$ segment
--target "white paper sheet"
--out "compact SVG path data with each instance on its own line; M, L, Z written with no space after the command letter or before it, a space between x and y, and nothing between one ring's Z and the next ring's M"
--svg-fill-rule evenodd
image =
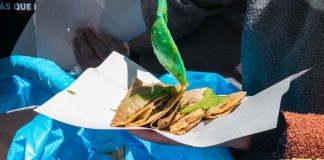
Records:
M40 113L57 120L65 123L81 127L97 129L117 129L109 125L115 113L113 110L117 108L123 98L126 94L128 86L130 86L134 75L147 83L160 81L152 75L128 59L117 53L112 53L105 61L102 65L95 69L88 69L70 86L65 90L59 93L40 107L35 110ZM295 78L307 71L303 71L298 74L289 77L274 85L254 96L244 99L234 112L226 116L221 117L211 121L209 123L203 122L186 134L182 135L174 135L164 131L156 131L176 141L192 146L205 147L215 145L237 138L253 134L275 128L277 123L281 99L284 93L288 91L292 78ZM75 91L75 95L68 93L67 90ZM132 128L116 128L119 129L134 129Z
M13 55L18 55L31 56L35 57L36 55L36 38L35 31L36 33L35 22L35 14L33 14L26 25L23 31L20 35L19 39L18 39L12 52Z
M142 16L141 7L141 0L36 0L37 8L36 13L37 31L36 35L37 45L37 57L48 59L54 61L62 68L68 70L77 65L77 62L74 56L72 42L75 32L82 27L91 27L97 30L108 32L121 41L125 42L146 31L146 28L144 20Z

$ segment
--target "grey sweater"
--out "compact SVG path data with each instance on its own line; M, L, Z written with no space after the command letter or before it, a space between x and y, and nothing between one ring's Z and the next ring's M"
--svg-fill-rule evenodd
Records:
M242 47L243 85L250 95L254 94L290 75L304 69L313 68L310 72L293 82L291 88L284 98L282 105L282 109L301 113L324 113L324 19L324 1L320 0L249 0L248 7L243 34Z
M304 69L313 68L308 73L293 82L289 91L283 98L281 110L302 113L315 113L324 114L324 1L320 0L249 0L247 4L247 10L242 39L242 50L241 54L243 70L243 87L251 95L255 94L269 86L292 74L300 71ZM278 129L254 135L249 153L246 158L249 159L272 159L274 155L272 151L276 150L280 152L276 146L278 138L282 136L283 126L279 125Z

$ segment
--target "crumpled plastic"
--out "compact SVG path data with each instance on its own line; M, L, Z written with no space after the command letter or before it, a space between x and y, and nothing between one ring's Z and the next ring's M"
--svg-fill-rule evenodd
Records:
M233 159L226 147L215 147L199 148L179 146L171 146L158 144L146 141L130 134L126 131L117 130L113 131L86 129L73 126L62 123L49 118L42 115L38 115L30 122L17 131L14 137L6 159L62 159L85 159L92 160L97 159L108 160L113 159L107 153L125 147L125 160L152 159L160 160L169 159ZM29 99L34 101L29 103L19 103L16 107L22 107L23 105L40 104L44 102L51 96L62 90L74 81L72 77L68 75L53 63L49 61L41 59L28 57L20 57L18 56L0 61L0 65L2 70L8 66L12 67L10 70L2 72L0 77L8 77L8 75L19 75L20 78L26 77L24 83L16 83L16 88L23 84L33 84L30 89L38 93L45 93L48 95L43 98L35 96L31 99L30 94L22 92L21 99ZM230 93L238 90L220 76L214 73L192 72L187 72L188 80L191 86L189 89L207 86L213 89L219 93ZM162 82L172 84L176 83L174 77L167 74L161 77ZM8 94L15 94L14 90L10 90L13 92L5 92Z
M190 84L187 88L187 90L191 90L191 89L207 87L211 88L215 94L220 95L226 95L238 91L238 89L228 81L225 79L220 75L216 73L204 72L191 71L187 71L186 74L187 79L190 83L188 84ZM173 76L169 74L165 74L160 77L160 80L165 83L171 84L173 85L178 84L178 82Z
M69 76L54 63L50 61L38 58L34 58L25 56L12 56L0 60L0 113L15 109L33 105L39 105L43 103L50 98L55 94L73 82L75 79Z

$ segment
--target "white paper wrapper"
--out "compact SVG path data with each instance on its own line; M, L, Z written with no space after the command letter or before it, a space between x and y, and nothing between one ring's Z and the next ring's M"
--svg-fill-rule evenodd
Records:
M123 129L127 130L136 128L119 128L111 127L110 123L115 114L114 109L116 109L126 94L127 90L135 76L147 83L159 82L160 81L133 62L117 53L113 53L97 68L86 70L74 83L65 90L59 93L40 107L35 110L35 111L62 122L81 127L97 129ZM187 145L199 147L205 147L215 145L237 138L272 129L276 127L279 111L281 99L284 93L288 91L291 81L307 71L303 71L281 81L256 95L245 99L231 114L213 120L208 123L202 122L196 127L189 132L183 135L176 135L163 131L156 130L156 131L169 138ZM77 94L72 94L66 91L69 90L73 91Z
M20 36L19 37L12 52L12 54L17 55L31 56L36 57L36 37L35 32L36 34L35 21L35 14L33 14L33 15L29 20Z

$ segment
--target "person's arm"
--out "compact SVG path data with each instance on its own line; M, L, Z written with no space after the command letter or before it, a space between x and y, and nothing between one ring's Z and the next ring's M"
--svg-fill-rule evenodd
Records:
M17 130L26 124L30 121L36 116L36 112L35 112L31 109L27 109L29 110L24 110L12 112L13 113L4 114L0 115L0 159L6 159L7 153L10 145L15 134Z
M184 144L174 141L154 131L150 130L130 130L129 132L145 140L157 143L169 145L180 146L184 146ZM218 146L225 146L241 150L248 150L251 138L251 136L246 136L244 137L239 138L217 145Z

